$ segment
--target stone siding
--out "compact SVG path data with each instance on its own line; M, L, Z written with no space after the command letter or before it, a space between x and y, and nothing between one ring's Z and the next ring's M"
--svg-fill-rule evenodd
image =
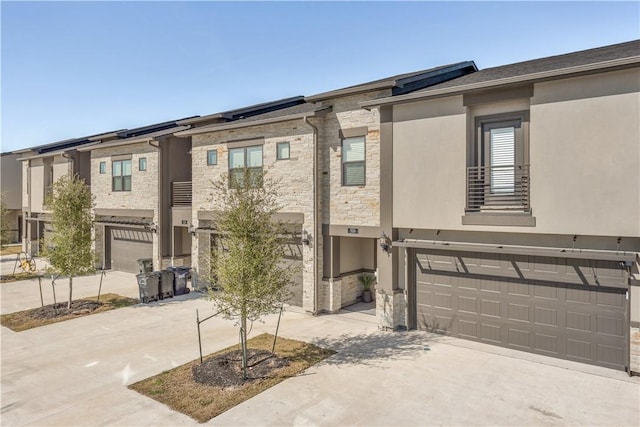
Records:
M97 148L91 151L91 187L94 197L95 209L137 209L154 210L153 222L159 224L158 199L158 165L159 159L158 150L146 143L137 143L129 145L114 147ZM112 191L112 156L125 155L131 155L132 170L131 191ZM158 233L153 233L153 254L154 266L160 257ZM145 157L147 163L145 171L138 171L140 157ZM96 252L100 251L101 241L97 238L108 238L103 232L102 236L96 235L96 241L95 246ZM100 174L99 166L102 161L106 162L106 170L104 174Z
M357 104L362 101L391 95L389 90L338 98L327 101L323 101L323 105L332 105L332 112L322 119L320 126L320 145L322 165L322 207L323 223L335 225L379 226L380 196L380 132L379 113L377 109L369 111L363 109ZM365 168L366 186L342 186L342 162L340 130L364 127L368 128L365 143Z
M232 130L228 130L193 136L192 143L192 185L193 191L192 218L194 225L198 226L198 211L216 211L216 200L212 183L220 179L222 175L228 173L228 150L225 142L258 138L264 139L263 150L263 165L268 177L279 182L281 213L302 213L304 218L302 226L311 236L311 244L302 246L303 270L303 308L309 311L313 311L314 289L314 275L318 281L320 272L314 272L313 253L313 245L319 245L318 250L320 259L322 255L322 238L314 235L313 192L313 130L301 120ZM209 248L209 242L199 238L192 250L193 266L196 271L204 267ZM276 160L276 147L278 142L290 142L290 160ZM217 149L217 165L207 165L207 150ZM322 258L317 261L322 266Z

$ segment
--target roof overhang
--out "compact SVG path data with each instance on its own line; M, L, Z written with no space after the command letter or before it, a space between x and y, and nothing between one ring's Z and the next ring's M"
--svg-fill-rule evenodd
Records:
M59 155L61 155L75 151L86 151L90 150L94 146L101 143L98 141L88 144L86 144L80 147L75 147L53 151L51 151L46 153L29 156L22 157L17 159L18 161L22 161L42 158L53 157Z
M424 91L360 102L361 108L368 109L374 108L382 106L412 102L479 91L501 87L513 86L525 83L532 83L562 78L567 78L582 75L634 67L640 65L640 55L630 57L564 68L545 71L468 84Z
M308 117L312 117L328 113L331 109L331 107L323 107L311 111L292 114L287 115L247 121L239 120L228 124L212 125L195 128L175 133L176 136L183 137L220 131L240 128L253 127L257 126L301 119Z
M392 242L392 246L399 247L436 250L440 251L490 253L495 254L522 255L563 258L614 261L625 261L634 262L639 255L634 252L624 251L596 250L527 246L505 245L471 243L449 242L426 240L406 239Z
M156 141L165 137L171 136L176 132L182 131L190 128L190 126L179 126L148 134L130 138L97 144L93 144L85 146L77 150L82 152L87 151L91 151L96 149L109 148L147 142Z

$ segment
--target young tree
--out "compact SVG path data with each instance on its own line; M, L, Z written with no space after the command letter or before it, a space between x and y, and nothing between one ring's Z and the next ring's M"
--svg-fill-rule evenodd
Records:
M5 199L4 194L0 194L0 248L4 249L9 242L9 231L8 226L9 222L7 217L8 213L4 199Z
M278 312L280 304L290 297L288 287L294 273L293 267L283 264L284 224L275 221L274 216L280 209L278 201L279 196L276 183L266 178L262 170L246 169L239 173L239 171L214 183L213 199L219 208L215 225L218 235L216 247L212 250L210 283L217 285L219 291L210 290L210 295L221 315L228 319L239 319L242 353L243 378L247 379L247 321L259 320L263 315Z
M69 276L69 293L68 308L71 308L73 277L95 271L95 256L92 250L92 222L91 211L93 200L89 187L77 176L63 176L53 184L51 194L48 198L47 204L52 211L52 231L45 236L45 248L44 253L48 260L54 273Z

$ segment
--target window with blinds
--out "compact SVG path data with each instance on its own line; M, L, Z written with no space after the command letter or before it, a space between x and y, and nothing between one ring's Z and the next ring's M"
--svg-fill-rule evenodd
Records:
M490 130L490 188L492 193L513 193L515 181L514 167L515 163L515 127L511 126L510 127L494 128Z
M346 138L342 140L342 182L343 186L361 186L365 185L365 136L357 136L359 137Z

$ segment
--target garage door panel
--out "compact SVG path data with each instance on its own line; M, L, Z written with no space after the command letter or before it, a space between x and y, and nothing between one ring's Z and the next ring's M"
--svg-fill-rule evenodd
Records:
M530 308L528 305L509 303L508 304L507 316L509 320L517 321L530 322Z
M591 266L591 260L570 260L541 257L504 256L500 258L492 255L483 260L482 255L473 257L463 255L449 256L470 272L477 268L488 269L500 265L502 269L524 268L521 277L534 271L563 279L556 282L541 280L512 279L502 272L493 277L458 271L437 271L416 267L415 276L417 303L416 314L419 328L445 331L454 336L542 354L624 370L625 315L626 309L625 289L585 286L576 271L586 271L586 266ZM604 263L610 277L620 275L609 271L618 264ZM431 258L431 254L420 254L423 261ZM572 280L576 283L565 283Z
M508 331L508 342L509 346L517 348L528 352L531 348L531 338L532 340L531 332L524 330L509 328Z

